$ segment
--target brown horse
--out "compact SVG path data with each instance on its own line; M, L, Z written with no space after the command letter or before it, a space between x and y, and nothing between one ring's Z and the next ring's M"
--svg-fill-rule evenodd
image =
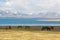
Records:
M21 28L22 30L22 26L18 26L17 28Z
M30 26L25 26L25 29L30 29Z
M6 26L6 29L11 29L11 26Z

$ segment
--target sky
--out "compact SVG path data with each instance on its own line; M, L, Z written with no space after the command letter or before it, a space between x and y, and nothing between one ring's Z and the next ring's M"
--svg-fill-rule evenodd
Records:
M60 18L60 0L0 0L0 17L5 17L3 18L8 17L22 18Z

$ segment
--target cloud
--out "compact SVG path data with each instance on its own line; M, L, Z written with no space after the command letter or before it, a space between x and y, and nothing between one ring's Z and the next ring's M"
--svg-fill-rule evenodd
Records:
M1 0L1 1L3 4L0 3L0 10L1 12L0 11L1 14L0 18L1 17L15 17L22 18L20 17L29 18L37 18L35 17L40 18L60 18L60 0L7 0L9 1L5 0L7 1L2 0L4 1ZM3 10L3 13L1 13L2 12Z

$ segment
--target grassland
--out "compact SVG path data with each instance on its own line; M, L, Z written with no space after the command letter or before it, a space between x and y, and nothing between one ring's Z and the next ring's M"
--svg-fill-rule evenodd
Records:
M40 31L36 30L17 30L13 29L15 30L10 30L0 29L0 40L60 40L60 31L41 31L39 30Z

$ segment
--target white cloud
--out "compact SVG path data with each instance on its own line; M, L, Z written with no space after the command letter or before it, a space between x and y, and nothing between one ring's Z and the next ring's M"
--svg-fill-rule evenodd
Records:
M31 18L34 17L47 18L60 18L60 0L8 0L10 1L6 1L5 4L4 3L1 7L0 5L0 10L7 11L5 12L9 14L4 14L3 16L7 17L11 17L9 16L14 17L26 17L27 19L27 17Z
M13 2L6 2L5 5L8 6L12 6Z

